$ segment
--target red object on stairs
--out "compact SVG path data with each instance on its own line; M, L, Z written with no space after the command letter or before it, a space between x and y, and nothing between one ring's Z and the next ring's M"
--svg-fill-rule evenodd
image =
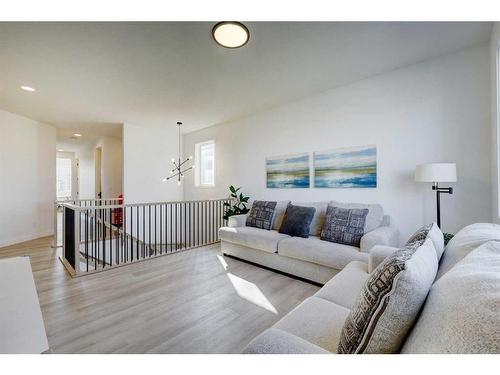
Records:
M112 214L112 225L121 226L122 226L123 222L123 209L121 208L114 208ZM123 195L121 194L117 197L120 198L117 203L117 204L121 205L124 202Z

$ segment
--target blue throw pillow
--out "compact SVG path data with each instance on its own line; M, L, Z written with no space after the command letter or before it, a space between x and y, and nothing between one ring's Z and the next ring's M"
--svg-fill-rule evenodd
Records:
M298 237L307 238L309 237L310 227L315 211L315 207L305 207L288 204L282 224L280 228L279 232L285 234Z

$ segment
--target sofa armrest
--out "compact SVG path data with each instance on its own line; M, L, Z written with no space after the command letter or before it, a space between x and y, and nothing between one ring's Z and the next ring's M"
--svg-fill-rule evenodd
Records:
M275 328L270 328L252 340L243 352L243 354L331 354L331 353L318 346L288 332Z
M242 215L238 215L230 216L228 219L228 226L231 227L244 227L246 224L246 219L247 215L245 214L240 214Z
M399 249L396 247L387 246L379 245L375 245L370 251L368 259L368 273L370 273L386 258Z
M392 227L386 226L381 226L363 235L360 242L360 251L367 253L376 245L393 246L398 246L398 239L399 235L398 230Z

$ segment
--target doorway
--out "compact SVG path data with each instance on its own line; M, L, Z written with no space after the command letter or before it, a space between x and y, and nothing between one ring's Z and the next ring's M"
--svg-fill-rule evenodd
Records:
M56 196L58 200L77 200L79 195L78 169L79 165L78 160L73 152L66 152L62 153L58 152L56 159Z
M102 199L102 148L98 146L95 150L95 195L96 199Z

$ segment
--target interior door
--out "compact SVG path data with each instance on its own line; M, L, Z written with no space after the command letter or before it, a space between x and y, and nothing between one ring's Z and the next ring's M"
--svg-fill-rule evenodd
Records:
M102 186L101 182L102 174L102 151L101 147L97 147L95 151L95 189L96 199L102 199Z

